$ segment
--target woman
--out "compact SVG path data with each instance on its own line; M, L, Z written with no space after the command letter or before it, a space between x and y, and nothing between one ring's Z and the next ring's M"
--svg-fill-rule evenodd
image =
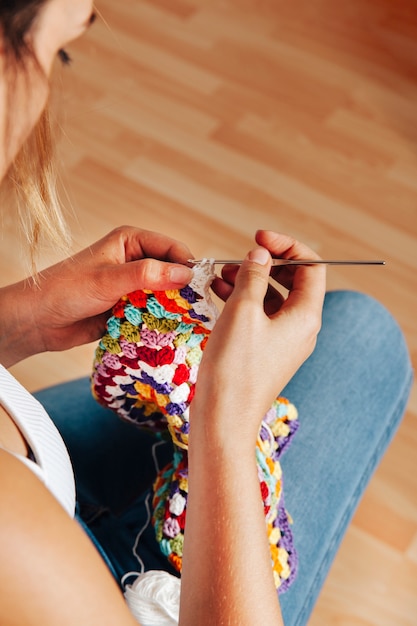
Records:
M402 416L412 373L403 339L394 321L376 302L354 293L329 294L323 310L325 279L323 267L301 267L272 275L290 291L285 301L268 287L272 257L311 258L315 253L292 238L261 230L239 271L228 266L213 287L227 303L206 347L192 406L189 457L189 497L181 590L180 624L305 624L337 546L366 483ZM95 506L89 530L74 521L74 487L71 466L63 444L45 413L4 369L31 355L48 350L63 350L101 337L110 307L125 293L142 288L164 290L186 286L192 275L185 262L192 256L187 247L167 237L130 227L117 229L80 254L54 266L29 281L4 287L0 293L0 412L0 623L25 625L136 624L110 572L129 571L130 564L122 549L131 554L133 537L119 541L118 526L131 494L125 480L116 481L120 458L108 476L102 459L93 477L88 469L99 461L102 447L119 441L124 467L147 445L146 436L128 434L114 418L109 426L103 427L103 410L92 403L85 380L44 391L38 395L59 427L74 463L78 497L85 495ZM29 244L33 255L41 233L62 242L66 233L58 210L54 209L54 190L48 179L46 107L49 75L55 57L67 58L63 48L93 23L92 0L3 0L0 10L0 173L3 178L11 167L30 199ZM307 418L285 462L287 504L296 521L295 533L300 555L300 576L279 603L272 579L255 459L253 452L260 421L276 395L283 391ZM99 498L117 513L104 531ZM147 483L146 478L138 502L143 509ZM26 147L28 140L37 144L37 156ZM314 351L323 313L324 324ZM108 429L107 442L97 437ZM325 481L324 470L332 475L332 481ZM77 507L84 521L89 514ZM43 426L32 430L31 420Z

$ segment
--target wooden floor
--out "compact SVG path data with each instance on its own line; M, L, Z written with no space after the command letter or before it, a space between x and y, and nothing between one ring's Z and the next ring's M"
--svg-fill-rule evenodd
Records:
M328 270L328 288L349 288L363 290L381 300L397 318L406 335L415 366L417 357L417 2L412 0L351 0L347 3L321 0L141 0L97 0L101 17L86 38L69 48L74 60L71 68L58 71L56 99L63 131L60 148L65 188L77 248L91 242L118 224L129 223L168 233L187 242L197 256L239 257L248 250L257 226L292 233L326 257L386 258L386 268L336 268ZM417 396L415 387L401 429L370 485L344 541L310 622L311 626L409 626L417 624ZM12 369L31 389L89 373L94 347L87 346L63 355L41 355ZM1 283L21 277L23 270L12 225L5 217L0 249Z

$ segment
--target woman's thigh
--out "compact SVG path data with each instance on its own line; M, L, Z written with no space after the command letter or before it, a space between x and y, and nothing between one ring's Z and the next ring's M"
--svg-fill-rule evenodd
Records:
M326 297L323 315L323 324L314 353L300 369L282 393L298 407L300 427L289 450L283 456L285 504L294 520L293 531L299 558L297 579L281 599L286 626L301 626L306 624L340 542L366 485L398 426L407 401L412 374L404 339L398 326L386 310L371 298L354 292L330 292ZM73 461L80 501L92 505L92 520L90 527L112 560L118 576L145 563L145 567L164 567L164 557L159 557L149 524L149 501L144 490L151 485L157 467L169 461L172 452L170 446L157 444L154 437L120 421L114 414L98 405L92 398L87 378L41 391L37 395L62 433ZM100 516L100 508L107 512Z
M412 379L411 365L402 333L390 314L376 301L362 294L344 291L327 293L323 315L323 324L315 350L283 392L298 407L300 427L291 446L282 459L286 507L294 520L293 528L295 545L299 556L298 575L292 586L281 598L285 626L303 626L307 621L348 524L370 478L394 434L405 410Z

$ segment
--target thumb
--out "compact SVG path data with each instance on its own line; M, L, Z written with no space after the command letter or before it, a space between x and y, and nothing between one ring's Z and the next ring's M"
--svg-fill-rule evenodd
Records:
M114 271L117 276L117 289L122 293L126 293L138 289L163 290L182 288L192 280L193 274L192 270L184 265L166 262L150 258L146 258L126 263L118 266L114 266Z
M268 282L271 265L271 256L267 249L260 247L249 252L242 264L236 277L235 288L232 295L238 295L244 293L246 297L263 300L265 296L268 286Z

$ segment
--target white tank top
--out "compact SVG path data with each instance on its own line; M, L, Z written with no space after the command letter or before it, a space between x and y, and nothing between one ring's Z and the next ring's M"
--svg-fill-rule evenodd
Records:
M58 431L50 418L42 406L4 367L0 365L0 404L9 414L21 432L33 454L35 461L18 454L13 454L35 473L72 518L75 511L75 483L71 461L64 443Z

